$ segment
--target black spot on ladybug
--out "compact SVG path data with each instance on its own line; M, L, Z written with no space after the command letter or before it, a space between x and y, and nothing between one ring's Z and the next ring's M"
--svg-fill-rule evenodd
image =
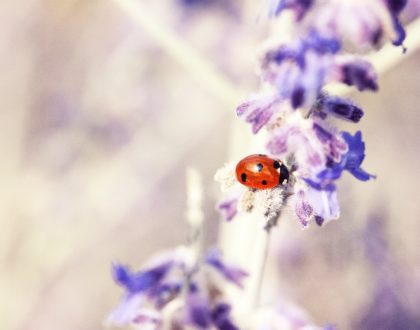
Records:
M289 179L289 171L285 165L283 164L281 164L280 167L280 173L279 180L279 184L282 184L288 181Z
M246 183L247 177L246 173L242 173L241 175L241 179L244 183L245 181Z
M264 154L258 154L258 156L263 157L268 157Z
M259 172L261 172L263 168L263 165L261 163L257 163L259 164L256 164L257 170Z
M278 161L274 161L273 166L275 169L281 168L280 167L280 163Z
M266 180L262 180L261 184L262 182L262 185L267 185L267 181Z

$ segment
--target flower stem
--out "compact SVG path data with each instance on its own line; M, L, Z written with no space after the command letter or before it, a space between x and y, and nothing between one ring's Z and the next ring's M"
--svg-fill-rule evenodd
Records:
M196 264L200 257L202 250L204 215L202 210L203 190L201 177L199 171L194 168L188 168L186 172L187 198L187 204L186 217L189 227L189 231L187 239L187 244L192 254L192 263Z
M265 267L268 257L268 252L270 237L271 230L269 229L267 230L263 230L258 232L258 236L256 242L255 254L254 259L254 264L252 268L251 275L250 291L249 305L248 307L250 311L254 311L259 306L260 302L260 298L262 286L264 275Z
M251 269L251 280L249 288L250 296L249 305L248 307L250 312L255 310L259 307L262 288L269 249L271 230L278 224L283 208L291 194L285 190L282 195L281 208L274 212L269 211L272 208L268 208L265 218L264 230L259 230L255 245L254 265ZM274 207L278 207L278 205L273 205Z

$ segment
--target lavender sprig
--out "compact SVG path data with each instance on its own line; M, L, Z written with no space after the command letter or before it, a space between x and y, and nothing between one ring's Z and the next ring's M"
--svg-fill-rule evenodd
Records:
M121 303L112 313L108 319L107 323L120 327L130 325L137 329L144 329L142 327L155 325L155 329L159 329L165 323L177 324L180 329L189 326L195 329L200 329L213 326L219 329L238 329L231 318L230 313L231 308L225 293L225 282L230 283L238 287L242 287L242 282L247 273L239 268L230 265L225 262L219 252L211 250L199 264L191 264L191 256L185 248L178 248L177 250L160 255L151 260L151 266L146 266L142 271L132 272L128 267L117 264L113 266L113 277L117 284L124 288L125 293ZM178 306L175 310L168 314L172 309L174 305ZM225 327L229 324L230 328Z
M361 166L365 156L365 147L360 130L354 134L339 131L334 125L334 117L357 124L365 114L360 106L345 98L324 92L326 84L337 83L355 87L359 91L374 91L378 89L377 75L372 65L359 55L369 49L377 49L388 39L401 46L405 36L403 29L398 20L398 16L405 5L405 1L378 0L366 2L357 0L349 1L319 1L279 0L271 2L270 13L281 18L284 11L291 10L295 15L295 31L297 38L289 39L282 35L282 41L271 42L261 57L261 78L265 85L263 91L238 106L237 115L252 125L252 131L255 135L265 128L267 135L266 149L270 155L285 160L291 169L290 181L286 186L267 192L252 191L235 187L230 176L234 175L231 167L226 167L215 176L223 185L232 187L230 197L218 206L230 221L238 211L253 212L257 210L267 218L270 211L280 213L285 204L280 195L289 195L288 202L300 224L305 228L313 219L319 225L338 218L340 214L337 192L337 183L345 170L361 181L367 181L375 177L364 170Z

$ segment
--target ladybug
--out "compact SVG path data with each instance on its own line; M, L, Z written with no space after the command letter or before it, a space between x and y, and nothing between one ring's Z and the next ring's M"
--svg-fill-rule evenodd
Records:
M280 160L271 158L266 155L260 154L255 154L244 158L236 165L236 177L239 182L249 188L256 189L269 189L274 188L287 182L289 178L289 171L285 165Z

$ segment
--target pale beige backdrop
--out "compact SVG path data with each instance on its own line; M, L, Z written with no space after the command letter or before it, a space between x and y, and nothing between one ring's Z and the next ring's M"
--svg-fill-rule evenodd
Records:
M214 1L208 7L184 8L176 0L138 1L153 27L140 25L117 1L22 0L0 4L0 222L0 329L35 330L84 330L101 329L103 319L117 303L121 292L111 279L110 266L115 259L137 267L154 253L184 242L186 234L184 173L187 166L196 166L202 173L205 187L206 239L209 245L216 243L218 220L214 205L221 196L212 178L217 168L230 158L232 145L241 146L241 138L232 141L231 123L236 120L234 108L244 95L257 90L255 49L267 35L259 3L252 1ZM359 127L363 130L368 150L364 168L379 175L375 182L361 183L346 176L341 185L342 219L323 229L313 228L303 232L292 220L278 231L272 247L271 266L264 289L294 300L304 306L320 325L330 321L349 329L370 298L374 280L372 267L366 262L362 248L362 231L371 213L386 218L394 266L389 268L401 285L402 300L409 308L416 305L420 288L419 226L420 208L418 189L419 163L419 86L420 52L409 56L380 79L381 93L357 96L367 113ZM291 233L286 240L281 233L282 228ZM244 133L243 144L250 134ZM352 131L356 127L342 125Z

